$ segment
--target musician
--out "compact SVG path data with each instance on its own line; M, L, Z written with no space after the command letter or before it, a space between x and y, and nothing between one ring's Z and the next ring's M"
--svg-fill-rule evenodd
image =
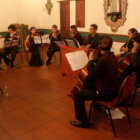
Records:
M12 47L4 48L3 57L4 60L7 66L10 64L11 67L15 66L14 65L14 61L16 57L16 53L18 53L18 46L16 46ZM18 40L20 37L21 36L17 35L16 28L14 25L10 25L8 28L9 32L6 36L4 42L6 42L14 40ZM11 61L8 57L8 55L11 54Z
M31 27L30 30L30 32L25 41L25 48L26 50L31 52L31 57L29 63L30 66L39 66L43 65L40 54L39 49L39 45L36 45L34 41L34 37L38 35L36 31L36 28L35 27ZM30 44L28 48L27 44Z
M133 38L136 33L138 33L138 31L134 28L132 28L128 30L128 37L129 41L123 45L120 49L120 52L124 52L121 54L121 57L125 56L128 52L130 52L133 47Z
M134 71L136 71L138 76L137 81L137 83L140 83L140 33L137 33L133 40L134 41L133 45L134 47L132 49L132 64L134 68Z
M90 48L95 49L98 47L100 40L99 36L97 34L98 26L95 24L91 24L89 31L90 29L90 35L89 33L88 39L86 44L86 48Z
M88 69L88 77L87 77L89 82L90 83L86 84L91 86L85 86L85 88L81 91L76 92L74 95L74 101L75 113L77 121L70 121L71 125L79 127L89 127L89 123L87 117L85 107L85 101L88 100L95 100L108 101L114 99L118 94L118 86L119 86L117 77L118 71L118 62L116 58L112 52L110 52L112 45L113 42L111 38L107 36L104 36L102 39L102 47L101 54L100 58L97 58L93 50L90 54L89 57L89 61L87 69Z
M81 34L78 32L77 27L76 25L71 25L70 32L71 30L72 35L72 39L76 39L74 40L78 41L79 45L83 45L83 40Z
M58 31L58 29L57 25L53 25L52 28L52 32L49 37L51 42L50 41L50 45L46 53L47 53L48 59L46 63L46 65L49 65L52 58L55 52L60 51L60 48L56 45L55 41L62 41L62 39L61 35Z

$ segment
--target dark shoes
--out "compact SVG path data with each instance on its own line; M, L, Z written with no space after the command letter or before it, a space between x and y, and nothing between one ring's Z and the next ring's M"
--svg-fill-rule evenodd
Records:
M87 128L89 128L90 125L88 121L83 122L85 121L71 121L70 124L76 127Z

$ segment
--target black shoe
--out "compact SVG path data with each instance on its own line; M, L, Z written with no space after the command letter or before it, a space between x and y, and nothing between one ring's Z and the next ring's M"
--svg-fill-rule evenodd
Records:
M49 60L48 62L47 60L46 65L50 65L51 64Z
M90 128L88 127L90 126L88 121L83 122L85 121L71 121L70 124L76 127L86 128Z

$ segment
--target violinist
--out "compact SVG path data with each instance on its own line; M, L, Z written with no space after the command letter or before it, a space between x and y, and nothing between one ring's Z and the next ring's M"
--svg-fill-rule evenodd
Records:
M89 31L90 31L87 41L86 46L86 48L95 49L98 47L100 40L100 38L97 34L98 26L95 24L91 24L90 27Z
M39 45L36 45L34 41L34 37L38 35L36 31L36 28L35 27L31 27L30 30L30 32L25 41L25 48L26 50L31 52L31 57L29 63L30 66L39 66L43 65L40 54L39 49ZM29 48L28 46L29 44Z
M7 66L10 64L11 67L15 66L14 65L14 61L16 57L16 53L18 53L18 46L13 46L15 47L10 47L4 48L3 57L4 60ZM17 35L16 28L14 25L10 25L8 28L9 32L6 36L4 42L6 42L14 40L18 40L20 37L21 36ZM11 61L8 57L8 55L11 54Z
M71 25L70 32L71 30L72 35L72 39L76 39L74 40L78 41L79 45L83 45L83 40L81 34L78 32L77 27L76 25Z
M128 37L129 41L123 45L120 49L120 52L122 52L121 57L123 57L128 53L130 52L133 47L133 37L134 37L137 32L138 34L138 31L134 28L132 28L128 30Z
M134 71L138 72L137 73L137 77L138 75L137 79L137 83L140 83L140 33L137 33L133 40L134 41L133 45L134 47L132 49L132 64L134 68Z
M56 41L62 41L62 39L61 35L58 31L57 25L53 25L52 28L52 32L49 37L50 38L50 42L51 42L49 47L46 53L47 53L48 59L46 63L46 65L50 65L50 62L55 52L60 51L60 49L55 42Z
M100 57L96 57L99 56L94 54L96 52L92 51L90 53L89 58L89 62L87 67L88 71L88 75L87 79L88 83L83 90L79 91L74 94L74 100L75 114L77 121L70 121L71 125L78 127L89 127L89 123L88 121L86 112L85 107L85 101L88 100L93 100L108 101L114 99L118 94L118 87L119 87L117 75L118 73L118 63L117 59L113 53L111 52L110 51L112 47L113 41L111 40L113 39L108 36L103 36L102 39L102 45L101 52L100 50L101 55Z

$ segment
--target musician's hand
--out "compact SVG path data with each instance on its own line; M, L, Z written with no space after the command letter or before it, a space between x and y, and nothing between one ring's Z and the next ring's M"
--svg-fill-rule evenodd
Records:
M137 52L139 48L139 43L135 42L133 44L134 46L131 51L133 53L137 53Z
M29 51L29 48L26 48L26 51Z
M10 41L14 40L12 39L14 38L9 38Z
M89 43L86 47L86 48L90 48L91 46Z
M137 53L139 47L138 46L134 46L131 51L133 53Z
M93 60L98 59L98 55L97 50L94 50L90 52L89 56L89 60Z
M129 51L128 47L123 47L123 52L127 53Z

